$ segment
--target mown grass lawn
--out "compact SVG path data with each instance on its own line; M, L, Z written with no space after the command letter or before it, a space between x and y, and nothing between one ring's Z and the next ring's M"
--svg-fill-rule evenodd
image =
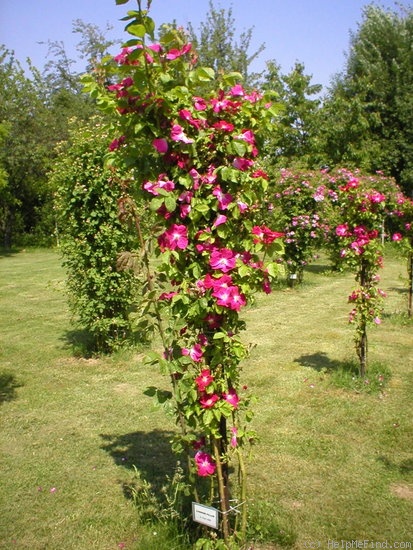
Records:
M352 327L347 324L349 306L345 301L353 286L352 274L329 274L325 260L317 262L307 270L303 287L291 290L282 287L268 296L261 296L245 315L248 328L243 339L257 345L243 367L245 382L258 397L254 427L261 438L253 447L249 462L249 492L251 500L251 537L255 539L254 548L306 548L312 541L327 549L329 541L353 540L413 542L413 323L406 319L405 264L389 249L381 286L388 294L384 324L369 331L371 379L360 387L348 369L354 358ZM148 385L162 383L156 370L142 365L143 350L126 350L107 357L86 359L73 353L74 334L64 296L64 274L57 251L23 251L0 257L0 361L1 469L0 548L74 550L127 548L136 550L185 548L184 543L168 534L162 526L142 522L126 488L134 481L134 466L150 483L158 483L173 472L176 460L170 453L169 440L175 426L142 392Z

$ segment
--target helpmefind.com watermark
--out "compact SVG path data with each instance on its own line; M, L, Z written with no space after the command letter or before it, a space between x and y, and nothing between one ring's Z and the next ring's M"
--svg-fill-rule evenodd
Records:
M397 549L413 549L413 545L412 541L375 541L367 539L363 540L339 540L329 539L326 541L305 541L304 546L305 548L314 550L320 548L326 548L329 550L354 550L371 549L375 550L384 549L388 550Z

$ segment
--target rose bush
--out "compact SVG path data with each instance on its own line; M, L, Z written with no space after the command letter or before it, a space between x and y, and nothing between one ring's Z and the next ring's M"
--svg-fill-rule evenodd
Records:
M248 347L241 341L240 334L245 325L239 314L258 290L271 291L271 281L277 271L276 257L282 250L281 234L259 222L269 178L261 166L259 154L266 129L277 110L270 96L244 89L237 74L215 75L212 69L196 66L196 54L180 29L164 28L157 42L154 34L155 24L138 2L139 10L128 12L126 30L133 36L116 56L101 68L108 84L103 89L92 76L84 78L86 87L104 110L117 116L107 162L133 170L133 180L125 184L121 210L132 218L136 204L146 204L157 219L152 231L159 263L156 276L148 275L149 302L154 309L163 343L163 352L150 354L147 363L157 363L171 382L171 391L152 387L146 391L173 409L181 433L172 444L175 450L189 453L190 477L195 499L220 504L222 533L226 545L234 535L244 538L246 526L245 468L240 449L254 437L247 425L252 416L248 389L242 385L240 363L248 354ZM235 458L241 475L239 487L229 481L229 463ZM203 86L216 80L217 91L203 94ZM237 498L240 514L231 514L231 498ZM197 480L210 480L208 490ZM140 219L134 218L139 232Z
M356 325L354 341L360 364L360 376L365 376L367 365L367 326L381 323L382 303L386 293L377 286L380 280L379 271L383 264L383 254L382 233L387 212L387 196L372 186L375 178L365 178L359 174L342 169L330 176L330 188L337 194L334 198L335 206L339 213L340 223L335 226L333 240L337 244L341 261L353 270L358 285L349 296L349 303L353 306L348 320Z
M411 318L413 314L413 200L405 197L400 194L397 198L396 205L392 212L392 224L394 231L392 234L392 241L398 243L407 260L408 284L408 304L407 308L408 316Z
M275 182L272 186L270 198L274 201L276 206L273 210L275 221L285 234L284 241L284 260L286 267L288 284L293 287L295 282L302 283L304 267L310 263L316 250L320 248L329 229L329 225L324 222L323 211L325 197L328 193L328 187L323 180L325 176L325 172L305 172L282 169L280 173L276 175Z

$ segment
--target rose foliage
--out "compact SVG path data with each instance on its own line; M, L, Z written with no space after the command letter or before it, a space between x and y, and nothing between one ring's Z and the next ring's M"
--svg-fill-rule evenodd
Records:
M157 277L150 275L148 281L149 295L163 342L163 351L149 357L171 381L171 391L151 387L147 392L173 408L180 434L173 444L175 450L189 452L194 496L210 503L220 502L223 537L227 542L235 530L246 533L245 478L235 489L229 482L229 463L234 458L243 474L242 446L253 437L247 426L252 416L247 388L242 385L240 363L247 355L248 347L239 339L244 323L240 317L243 308L252 302L254 293L259 290L271 292L271 281L277 273L277 256L282 250L282 234L258 222L268 184L268 176L260 166L260 154L265 132L278 109L270 97L242 88L238 74L215 75L213 69L197 66L195 52L179 30L164 28L159 42L154 37L155 24L146 11L128 11L126 29L132 36L119 53L103 66L108 84L103 90L92 77L86 77L86 86L104 110L117 115L108 162L134 170L134 175L122 198L123 211L135 212L134 204L146 204L155 217L152 233L155 239L155 252L158 256ZM239 499L241 514L230 514L230 496ZM210 487L202 494L201 480L210 480ZM215 82L217 91L204 93ZM241 527L231 520L241 516ZM139 229L139 218L134 221Z
M330 176L330 189L334 189L335 193L334 202L339 214L340 223L335 226L333 240L338 244L339 254L342 262L351 268L355 274L357 286L349 296L348 300L352 307L348 320L356 325L355 338L355 345L360 363L360 375L365 376L367 363L367 327L373 324L381 324L383 299L386 293L378 287L380 279L379 271L383 266L383 252L382 235L385 220L389 213L388 209L391 204L391 193L380 192L377 184L380 176L367 178L343 169Z
M397 203L397 207L393 210L394 228L395 230L392 236L392 240L397 243L398 243L407 259L408 283L408 316L411 318L413 314L413 200L407 197L399 196Z
M329 225L325 220L323 202L330 200L329 189L325 179L325 172L304 172L283 169L277 175L275 184L272 189L276 207L273 211L276 218L274 222L278 224L281 222L281 228L285 234L284 241L284 260L288 277L289 286L294 286L294 282L302 283L304 267L311 261L315 253L322 245L329 230Z
M336 269L349 268L354 272L357 284L348 299L352 306L348 320L356 326L355 343L360 362L360 369L364 376L366 366L367 344L367 326L381 323L382 304L385 293L378 287L380 268L382 264L382 242L389 232L393 241L406 241L411 229L409 207L412 202L405 198L394 181L380 173L373 175L362 174L358 171L322 169L316 172L305 172L282 170L271 190L276 192L269 198L275 198L274 223L283 223L285 250L284 257L288 273L293 273L301 283L303 266L310 261L312 253L322 245L328 251Z

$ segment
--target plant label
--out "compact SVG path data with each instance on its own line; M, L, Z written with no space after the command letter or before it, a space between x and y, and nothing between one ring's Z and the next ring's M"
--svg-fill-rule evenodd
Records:
M218 516L219 512L218 509L208 506L192 502L192 515L194 521L215 529L218 529Z

